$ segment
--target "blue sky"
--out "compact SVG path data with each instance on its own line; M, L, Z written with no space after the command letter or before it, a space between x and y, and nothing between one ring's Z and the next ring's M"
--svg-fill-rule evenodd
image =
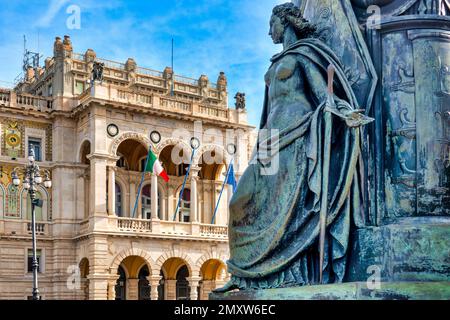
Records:
M83 53L89 48L95 49L98 57L124 62L129 57L135 58L138 65L158 70L170 65L171 39L175 41L174 69L176 74L197 78L204 73L215 83L220 71L224 71L228 77L229 87L229 105L234 105L234 94L238 91L246 92L250 124L257 126L261 112L264 86L263 77L268 66L270 57L282 48L273 44L268 34L268 23L273 5L287 1L273 0L151 0L143 1L96 0L56 0L44 1L30 0L12 1L0 0L2 9L0 13L0 37L2 45L0 49L0 82L0 87L9 86L21 70L23 47L23 35L27 35L27 46L29 50L42 52L44 58L52 55L54 37L67 34L71 37L75 52ZM66 22L71 15L65 11L71 5L78 5L81 11L81 29L67 29Z

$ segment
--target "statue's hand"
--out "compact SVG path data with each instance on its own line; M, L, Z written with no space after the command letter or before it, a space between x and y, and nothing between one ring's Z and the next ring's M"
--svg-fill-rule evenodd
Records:
M363 114L364 110L365 109L356 109L358 110L353 110L347 113L345 113L345 121L348 127L359 127L370 123L374 121L374 119Z

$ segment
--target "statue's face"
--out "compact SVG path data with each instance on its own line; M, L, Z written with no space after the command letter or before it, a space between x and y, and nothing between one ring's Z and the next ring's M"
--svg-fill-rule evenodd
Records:
M278 16L274 15L273 14L270 20L270 25L269 34L275 44L279 44L283 42L284 26L281 20Z

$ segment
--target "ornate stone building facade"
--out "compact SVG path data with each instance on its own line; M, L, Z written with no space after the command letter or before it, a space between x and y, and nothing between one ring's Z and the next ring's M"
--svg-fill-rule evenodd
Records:
M45 60L45 68L30 69L14 90L0 89L0 299L25 299L31 295L32 279L29 255L31 247L30 204L25 191L12 185L10 175L13 168L24 165L30 149L34 149L41 167L50 170L54 187L50 190L40 189L38 193L43 202L42 208L37 208L38 255L40 264L39 287L42 299L206 299L208 292L228 279L225 263L228 256L227 231L227 203L232 190L226 187L213 225L213 213L231 157L226 151L226 143L234 143L237 147L234 163L237 179L246 167L254 141L253 127L248 125L245 110L228 108L227 79L221 72L215 85L205 76L195 79L178 76L168 67L162 72L139 67L133 59L128 59L124 64L97 58L95 52L90 49L84 54L74 54L70 38L65 36L63 40L57 37L54 44L54 56ZM170 178L168 184L156 175L146 174L137 204L136 216L132 215L146 156L149 148L158 156ZM188 163L176 161L174 153L189 161L191 154L189 141L192 136L198 137L202 144L193 156L193 163L180 204L180 210L175 213ZM104 63L103 81L90 81L94 62ZM159 144L152 144L148 134L156 130L163 136Z

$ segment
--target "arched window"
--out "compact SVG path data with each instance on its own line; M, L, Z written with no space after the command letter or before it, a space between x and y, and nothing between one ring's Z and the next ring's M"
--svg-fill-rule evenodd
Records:
M115 300L126 300L126 275L124 269L120 266L119 265L117 275L118 273L119 277L116 283L115 290L116 295Z
M141 198L142 210L141 215L142 219L151 219L151 184L147 184L142 188L141 193ZM162 207L161 198L162 200L161 192L162 191L158 190L158 219L162 219Z
M122 199L123 199L122 195L122 191L120 185L117 183L115 183L115 212L118 217L122 217L123 215L123 210L122 212L123 206Z
M3 218L4 214L5 206L5 191L2 185L0 183L0 218Z
M16 218L20 217L19 204L19 195L18 188L11 183L8 187L7 191L6 200L6 205L5 216L10 217L16 217Z
M181 202L180 203L180 216L179 218L181 222L189 222L190 220L190 210L191 194L190 189L185 188L183 193ZM181 195L181 190L180 193L179 198Z
M148 184L142 188L141 196L142 208L142 219L150 219L151 217L151 186L152 185Z
M139 277L138 286L138 299L141 300L151 300L150 292L151 290L148 279L147 278L149 275L149 271L148 267L145 265L140 269L138 279Z
M124 156L120 154L117 155L120 157L118 161L117 159L116 166L120 168L125 168L127 167L126 162L126 160Z
M41 205L43 206L35 205L35 213L36 221L45 221L49 219L48 210L48 195L46 190L39 186L36 192L36 199L42 200ZM29 194L26 190L22 190L21 197L21 205L22 217L30 221L32 217L32 210L31 199Z
M140 159L140 170L142 173L145 169L146 164L147 156Z
M190 296L190 292L189 283L187 279L189 277L189 273L188 269L185 264L178 270L176 278L176 299L179 300L188 300Z
M32 210L31 205L31 201L30 197L27 192L26 194L27 202L26 201L27 214L26 218L27 220L31 220L32 219L31 215L32 216L31 212ZM37 205L35 205L35 215L36 221L42 221L43 219L43 208ZM36 192L36 199L41 200L42 200L42 196L40 192Z

